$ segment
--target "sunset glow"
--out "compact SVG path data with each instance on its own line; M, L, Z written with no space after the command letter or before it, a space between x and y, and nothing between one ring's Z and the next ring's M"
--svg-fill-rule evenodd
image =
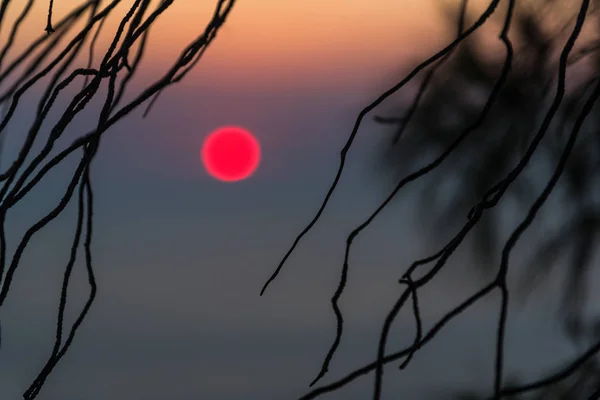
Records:
M260 159L260 147L258 142L254 136L246 130L238 127L225 127L217 130L209 135L205 141L202 150L201 157L207 171L210 175L222 181L231 182L242 180L247 178L252 175L258 166Z

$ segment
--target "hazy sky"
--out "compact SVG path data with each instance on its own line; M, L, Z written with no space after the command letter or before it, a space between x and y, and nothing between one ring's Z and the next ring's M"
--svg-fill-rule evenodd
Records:
M303 241L279 277L262 298L258 291L294 238L314 214L336 171L340 151L359 111L420 60L449 41L432 1L350 0L305 1L239 0L226 24L196 69L181 83L166 89L148 118L141 119L141 109L109 130L93 166L96 214L93 250L99 297L70 350L49 379L39 398L73 400L136 399L295 399L307 391L333 339L335 321L329 300L337 284L347 234L367 217L383 198L391 182L374 168L377 148L387 131L367 120L361 130L338 192L316 229ZM19 399L45 362L52 347L61 280L74 231L75 203L60 218L34 237L17 273L8 299L1 311L0 398ZM347 316L347 334L330 368L330 377L338 377L374 359L381 323L400 289L396 280L410 262L435 250L414 227L410 191L359 237L352 255L350 282L340 304ZM425 399L454 385L491 388L493 330L497 319L488 306L498 304L496 295L456 321L400 374L394 365L386 375L385 398ZM181 50L205 27L215 1L178 0L159 20L152 32L146 58L125 102L169 67ZM232 123L252 130L262 145L263 161L253 178L234 184L219 183L206 174L198 157L202 141L214 128ZM556 337L544 333L552 312L532 304L528 313L518 315L508 328L511 347L507 350L509 371L534 370L542 364L552 365L570 349ZM13 250L24 229L55 205L76 160L72 158L9 214L9 245ZM463 271L460 259L422 295L426 327L476 289L478 282ZM38 85L26 96L8 130L7 154L13 155L29 127L31 113L44 86ZM78 261L69 299L67 327L89 293L83 264ZM46 2L38 2L15 49L44 32ZM59 148L90 128L99 109L97 102L71 125ZM413 339L414 323L407 313L396 323L390 347L406 346ZM327 399L362 399L370 392L371 376ZM77 1L55 0L56 20ZM22 2L12 2L7 19L14 19ZM129 2L123 2L112 21L120 20ZM99 44L107 45L111 24ZM392 109L391 101L382 110Z

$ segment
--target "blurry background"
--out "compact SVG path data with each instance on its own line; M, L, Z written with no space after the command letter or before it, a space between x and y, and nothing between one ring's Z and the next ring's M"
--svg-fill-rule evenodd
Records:
M337 284L347 234L376 208L393 186L398 170L382 166L382 148L390 144L390 129L367 118L361 128L339 188L321 221L303 242L262 298L258 292L296 235L313 216L335 174L340 152L360 110L424 59L447 44L455 33L455 23L435 1L344 0L307 1L240 0L212 46L187 79L165 90L147 118L142 120L143 106L108 132L93 166L96 215L93 247L99 294L70 351L50 377L39 399L291 399L305 393L333 339L335 324L329 300ZM450 235L433 236L418 214L422 184L409 186L354 244L348 287L340 302L348 327L328 377L338 377L374 359L381 322L401 289L396 280L412 261L434 252ZM74 202L62 217L34 237L15 276L7 302L1 310L0 391L3 399L18 399L44 363L52 348L63 268L68 259L76 211ZM383 398L427 399L453 388L491 389L498 296L492 295L460 317L419 353L406 371L388 373ZM561 299L555 293L561 278L555 278L527 304L512 303L507 338L507 374L533 379L580 349L565 337L555 315ZM202 30L213 12L214 2L177 1L153 27L143 63L126 96L130 99L143 86L164 74L184 47ZM203 140L215 127L237 124L253 131L262 144L263 160L255 176L245 181L229 185L211 179L204 171L198 155ZM449 267L421 293L425 329L481 286L486 276L476 267L485 262L467 247L452 258ZM57 203L79 156L61 166L8 215L8 245L12 250L26 228ZM8 128L2 163L4 169L21 144L44 86L42 81L24 97ZM35 38L45 34L47 3L38 1L17 39L13 57ZM82 262L76 264L66 326L70 325L89 292ZM404 347L414 339L414 322L407 311L398 321L391 336L390 348ZM97 47L99 59L130 3L124 1L109 19ZM372 378L365 378L327 399L364 399L371 391ZM94 120L81 116L70 125L61 147L91 128ZM410 85L383 106L380 115L412 100L417 85ZM74 7L75 1L55 1L55 21ZM6 19L11 22L20 12L21 2L11 2ZM498 17L483 29L481 35L498 35ZM470 23L487 2L472 1ZM64 94L55 109L60 110L71 96ZM89 106L95 116L100 103ZM513 260L519 261L520 244Z

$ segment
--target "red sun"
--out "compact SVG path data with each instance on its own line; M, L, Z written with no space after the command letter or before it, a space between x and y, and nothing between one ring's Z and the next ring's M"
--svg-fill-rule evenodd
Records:
M229 126L218 129L210 134L205 140L202 148L201 157L205 167L208 173L215 178L227 182L233 182L245 179L252 175L258 167L261 155L259 142L249 131L238 127Z

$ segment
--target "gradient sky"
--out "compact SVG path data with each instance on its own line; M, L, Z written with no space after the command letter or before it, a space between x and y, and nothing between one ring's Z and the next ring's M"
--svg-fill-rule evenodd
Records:
M69 352L49 379L39 398L73 400L136 399L295 399L306 391L334 337L334 318L329 301L337 283L346 235L380 203L391 182L374 167L378 146L387 137L383 128L365 120L337 194L316 229L303 241L279 277L262 298L257 294L295 236L313 215L334 176L341 149L359 111L427 55L449 41L448 29L431 1L349 0L303 1L239 0L224 28L195 70L184 81L165 90L149 117L141 119L141 109L109 130L93 166L96 213L94 246L95 268L99 287L97 300ZM33 380L51 350L62 276L74 230L75 203L63 215L32 240L1 313L0 391L2 399L17 399ZM347 291L340 304L348 320L347 334L330 369L330 377L340 377L374 358L381 322L399 290L396 280L411 261L433 250L432 241L415 231L412 194L408 192L356 241ZM452 386L491 388L493 332L497 316L489 314L500 298L494 296L457 320L401 373L390 367L384 398L422 399ZM169 67L182 48L204 28L215 2L179 0L159 20L152 32L146 58L126 100ZM218 126L237 124L253 131L262 144L263 162L251 180L225 185L207 176L198 155L204 137ZM558 337L544 333L551 322L551 308L544 298L515 316L509 327L508 371L534 373L542 365L552 365L573 350ZM481 285L472 273L465 273L459 256L422 296L426 327ZM10 245L13 249L23 230L56 204L75 161L74 157L32 193L9 215ZM25 133L42 86L38 85L24 100L8 129L6 153L13 157ZM88 293L83 264L78 261L69 299L68 327ZM15 48L44 33L46 2L38 2ZM413 340L413 322L408 313L396 323L390 347L404 346ZM89 129L99 108L96 103L70 126L61 145ZM363 399L370 390L370 376L327 399ZM65 14L74 1L55 0L55 19ZM113 22L121 19L126 7L118 8ZM108 44L110 23L99 46ZM13 5L7 18L14 18L20 9ZM380 109L391 110L393 100Z

